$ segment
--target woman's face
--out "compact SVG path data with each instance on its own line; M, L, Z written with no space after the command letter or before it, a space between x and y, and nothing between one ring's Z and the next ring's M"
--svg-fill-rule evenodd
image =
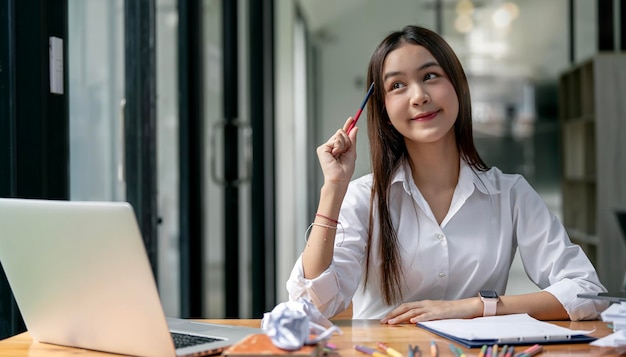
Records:
M385 107L392 125L404 136L405 140L417 143L434 143L454 134L453 127L459 112L459 102L454 87L443 69L428 50L421 46L410 44L404 44L389 53L384 61L382 74L385 93Z

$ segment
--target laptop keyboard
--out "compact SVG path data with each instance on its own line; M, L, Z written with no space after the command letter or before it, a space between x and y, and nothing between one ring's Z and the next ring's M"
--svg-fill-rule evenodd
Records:
M221 340L215 338L205 337L193 335L171 332L172 337L174 342L175 348L182 348L212 342Z

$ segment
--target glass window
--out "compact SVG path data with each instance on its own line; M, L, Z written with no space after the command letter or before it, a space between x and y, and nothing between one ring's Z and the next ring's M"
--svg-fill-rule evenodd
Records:
M68 43L70 142L70 200L91 200L120 201L125 199L125 188L123 174L123 147L121 126L124 92L124 9L122 0L96 0L92 1L68 0Z
M179 252L179 174L178 126L179 121L178 112L178 13L176 0L156 0L156 55L157 95L156 102L157 124L157 181L158 193L157 202L160 221L158 228L158 282L161 299L166 315L171 316L176 316L180 315Z

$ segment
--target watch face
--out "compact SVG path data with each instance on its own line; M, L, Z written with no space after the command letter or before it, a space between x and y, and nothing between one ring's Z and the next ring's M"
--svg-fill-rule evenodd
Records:
M498 296L497 292L489 290L484 290L480 291L480 296L484 298L494 299L499 297Z

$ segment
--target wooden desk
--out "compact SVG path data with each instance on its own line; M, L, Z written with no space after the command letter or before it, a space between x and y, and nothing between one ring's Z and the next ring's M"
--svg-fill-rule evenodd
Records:
M437 342L441 357L452 356L449 347L450 341L423 330L411 324L407 324L396 326L382 325L376 320L337 320L333 322L341 328L344 334L340 336L333 336L330 341L339 347L339 356L352 356L365 357L367 356L354 350L353 345L358 344L375 348L378 341L383 341L392 347L406 354L408 344L417 345L423 350L427 352L431 339ZM0 341L0 356L29 356L33 357L46 356L113 356L105 353L33 342L30 336L27 332ZM603 348L591 346L587 344L565 344L561 345L544 345L544 352L539 356L617 356L626 354L626 349ZM603 321L595 321L577 322L561 321L554 324L577 330L595 330L591 335L598 337L606 336L612 332ZM202 320L209 322L246 326L259 327L261 320ZM478 355L479 349L463 349L468 357ZM428 353L423 353L422 357L430 357ZM515 349L519 351L522 347Z

